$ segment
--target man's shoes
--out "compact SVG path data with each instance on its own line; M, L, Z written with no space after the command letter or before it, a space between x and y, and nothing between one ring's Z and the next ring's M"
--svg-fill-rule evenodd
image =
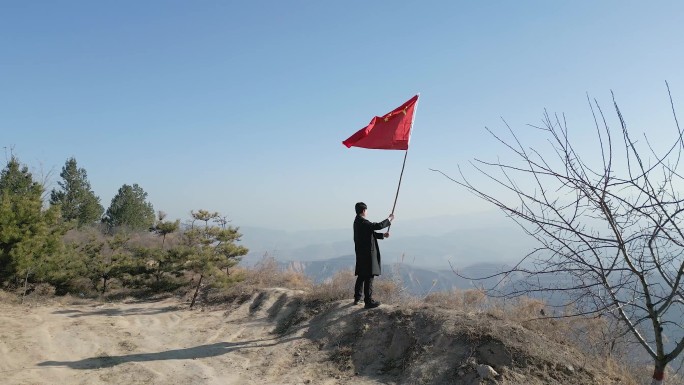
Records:
M370 301L365 303L365 304L364 308L366 309L377 308L380 304L380 302L372 300Z
M361 301L361 299L355 299L353 303L353 305L358 305Z

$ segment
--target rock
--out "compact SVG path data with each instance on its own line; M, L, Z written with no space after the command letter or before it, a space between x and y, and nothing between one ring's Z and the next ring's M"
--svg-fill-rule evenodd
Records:
M478 374L481 378L485 379L492 378L498 376L498 374L491 366L487 365L479 364L476 368Z

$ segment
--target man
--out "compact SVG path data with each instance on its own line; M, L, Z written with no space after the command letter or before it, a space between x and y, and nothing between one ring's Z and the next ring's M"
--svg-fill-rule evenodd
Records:
M389 232L379 233L374 230L380 230L389 226L394 218L393 214L389 214L389 218L377 223L373 223L366 219L367 205L362 202L358 202L355 206L356 217L353 224L356 259L355 275L357 275L355 286L354 299L355 306L360 302L363 288L364 301L366 309L378 307L380 303L372 299L373 290L372 286L374 277L381 274L381 258L377 239L389 238Z

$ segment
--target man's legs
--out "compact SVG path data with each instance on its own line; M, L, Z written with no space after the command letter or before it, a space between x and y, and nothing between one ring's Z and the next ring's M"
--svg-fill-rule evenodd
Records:
M373 284L374 276L370 276L365 278L364 285L365 287L364 292L365 296L364 300L366 309L377 308L380 304L378 301L373 300L372 296L373 292Z
M362 297L362 288L364 284L366 276L358 275L356 281L354 291L354 304L358 304L360 301Z
M372 300L373 290L373 285L374 275L363 276L358 274L355 285L354 300L354 304L358 304L360 302L362 294L362 286L363 288L363 292L365 307L368 308L373 308L379 306L379 302Z
M364 302L367 304L371 302L372 302L373 286L374 275L371 275L369 276L364 277Z

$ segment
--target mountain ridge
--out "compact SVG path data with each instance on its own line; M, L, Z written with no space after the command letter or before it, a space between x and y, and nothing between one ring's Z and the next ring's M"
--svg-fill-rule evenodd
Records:
M534 241L525 235L521 229L506 223L500 217L467 215L427 218L400 222L396 220L391 229L391 238L381 241L381 249L384 262L400 262L418 261L419 266L442 269L467 266L477 262L486 261L497 263L514 263L534 247ZM323 260L353 254L353 236L350 222L349 228L288 231L246 226L239 229L243 235L241 243L251 250L245 261L255 260L266 255L273 257L280 261L308 261Z

